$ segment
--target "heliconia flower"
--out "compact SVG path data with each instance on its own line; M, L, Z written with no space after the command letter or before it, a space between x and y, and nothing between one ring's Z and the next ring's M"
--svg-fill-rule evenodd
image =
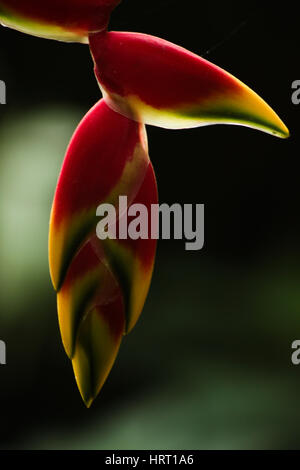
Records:
M215 65L183 48L161 39L140 33L120 32L104 32L90 35L89 39L91 51L95 62L95 72L106 102L110 107L128 117L144 123L172 129L197 127L203 125L222 123L243 125L258 129L282 137L288 137L289 131L277 115L257 94L235 77Z
M96 214L98 205L110 203L116 208L120 195L128 197L128 205L139 203L149 208L158 200L155 176L149 159L146 135L144 126L112 111L102 99L88 113L78 127L68 148L59 179L52 208L49 237L49 259L51 278L56 291L60 329L65 350L72 362L77 383L84 402L89 406L98 394L109 373L117 355L122 336L131 330L140 316L149 288L154 264L156 241L151 239L112 239L100 240L95 233L99 219ZM127 214L127 210L118 213L118 222Z
M107 26L111 12L122 0L14 0L0 0L0 21L5 25L33 35L60 40L69 41L87 42L87 36L89 32L96 32L104 30Z

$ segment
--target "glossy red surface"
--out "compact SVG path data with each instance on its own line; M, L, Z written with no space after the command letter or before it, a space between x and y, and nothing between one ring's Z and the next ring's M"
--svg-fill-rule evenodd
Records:
M124 97L132 95L137 96L145 103L156 108L175 108L176 106L209 100L210 97L237 91L237 83L233 77L220 68L187 50L162 39L139 33L117 32L105 32L90 35L89 39L91 51L94 58L96 76L105 89L120 96Z

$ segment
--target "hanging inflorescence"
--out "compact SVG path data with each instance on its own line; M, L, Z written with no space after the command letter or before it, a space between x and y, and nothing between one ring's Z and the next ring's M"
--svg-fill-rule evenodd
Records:
M126 239L120 236L100 240L96 233L97 219L97 207L101 204L118 205L119 195L127 196L128 206L137 203L149 208L158 202L155 176L148 152L145 124L174 129L189 128L212 124L224 123L248 126L283 138L288 137L288 129L276 114L256 93L230 74L193 53L159 38L143 34L107 31L110 14L120 0L4 0L0 0L0 19L4 24L28 33L47 38L88 43L95 65L95 72L103 97L84 117L74 134L67 151L57 185L51 214L49 240L49 259L52 282L57 293L59 325L65 350L72 363L77 383L84 402L89 407L101 389L113 365L123 336L132 330L140 315L150 286L157 242L151 238ZM127 210L118 211L118 223L129 216Z

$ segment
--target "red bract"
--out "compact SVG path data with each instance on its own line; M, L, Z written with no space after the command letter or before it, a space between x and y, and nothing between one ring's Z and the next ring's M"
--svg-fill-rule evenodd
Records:
M114 362L123 335L131 330L139 318L149 289L155 257L156 240L148 239L97 239L96 226L100 219L96 217L97 206L105 203L117 208L119 196L127 196L129 205L142 203L151 214L151 204L156 204L158 199L155 176L149 157L144 126L114 112L102 100L87 114L78 127L70 143L59 178L52 209L49 238L49 258L52 281L57 293L58 314L62 339L66 352L71 360L78 386L84 401L89 406L100 390ZM118 221L122 220L124 213L118 213Z
M95 64L95 73L104 96L87 114L77 128L68 148L57 185L51 214L49 238L49 260L52 282L56 291L60 330L65 350L71 361L79 390L86 405L90 406L102 387L116 358L123 335L132 329L140 316L149 289L155 258L156 240L151 238L153 228L156 233L158 219L152 220L152 208L158 201L155 173L149 159L145 123L175 129L222 123L245 125L283 138L289 135L288 129L277 115L255 92L229 73L189 51L164 40L144 34L106 31L110 14L121 0L0 0L0 20L7 25L31 34L68 41L90 42L90 48ZM146 209L145 224L149 228L147 235L135 232L131 240L121 234L120 228L134 217L129 209L133 204ZM102 212L98 213L99 205L112 208L116 217L114 237L100 237L98 231L99 224L106 235L107 221ZM119 196L125 197L128 206L120 210Z
M0 21L9 26L30 34L50 38L69 41L73 41L86 42L86 38L89 32L94 32L101 31L107 27L110 15L113 9L119 4L121 0L25 0L0 0Z
M273 110L253 91L239 80L219 67L183 48L161 39L144 34L123 32L104 32L90 35L90 47L95 63L95 72L106 101L111 108L136 121L168 128L185 128L218 123L238 124L251 127L283 137L288 137L288 129Z

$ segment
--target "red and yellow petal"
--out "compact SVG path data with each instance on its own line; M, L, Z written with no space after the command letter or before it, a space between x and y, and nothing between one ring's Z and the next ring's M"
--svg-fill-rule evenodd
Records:
M49 238L50 266L51 277L55 289L59 289L61 285L73 255L86 240L90 234L94 232L97 221L96 210L101 203L109 203L117 207L119 195L127 196L129 204L134 198L146 174L149 163L148 150L144 126L126 118L111 110L102 100L91 109L79 125L69 145L58 182L52 209Z
M133 327L140 315L149 289L155 257L156 240L146 239L120 239L118 229L116 239L101 240L96 236L99 219L96 215L97 206L108 203L116 208L117 226L129 210L119 211L119 196L127 196L128 207L135 203L144 205L151 215L150 204L157 204L157 190L154 172L149 159L144 126L112 111L103 100L94 106L80 124L72 139L63 164L54 199L50 222L49 245L49 261L52 280L57 293L59 325L65 350L71 360L79 389L85 403L89 406L98 394L107 377L116 357L122 337ZM151 231L151 217L148 222Z
M106 264L104 257L99 258L99 252L95 250L92 239L85 244L73 258L63 284L57 295L57 303L60 328L62 339L66 353L71 360L74 355L75 345L79 327L85 312L89 312L96 306L111 303L120 294L117 282Z
M13 0L0 0L0 21L7 26L14 28L26 33L42 37L67 41L87 42L87 37L90 32L102 31L107 27L112 10L120 3L120 0Z
M66 352L71 359L77 384L82 397L88 407L98 394L110 371L116 358L125 329L125 312L122 294L114 277L106 265L105 260L99 258L93 247L93 241L89 241L75 256L71 264L62 287L57 295L58 315L62 339Z
M253 91L235 77L213 64L185 49L162 39L139 33L115 32L104 32L90 35L89 39L91 51L95 62L95 72L105 99L110 107L128 117L144 123L173 129L195 127L203 125L222 123L243 125L258 129L282 137L287 137L289 132L286 126L272 109Z
M88 315L84 317L79 330L76 345L75 353L72 359L72 364L77 384L82 397L87 407L90 407L102 388L113 365L120 346L121 335L117 337L117 341L113 338L109 322L107 320L108 316L114 322L119 321L119 312L120 304L116 303L109 306L97 307L90 311Z

